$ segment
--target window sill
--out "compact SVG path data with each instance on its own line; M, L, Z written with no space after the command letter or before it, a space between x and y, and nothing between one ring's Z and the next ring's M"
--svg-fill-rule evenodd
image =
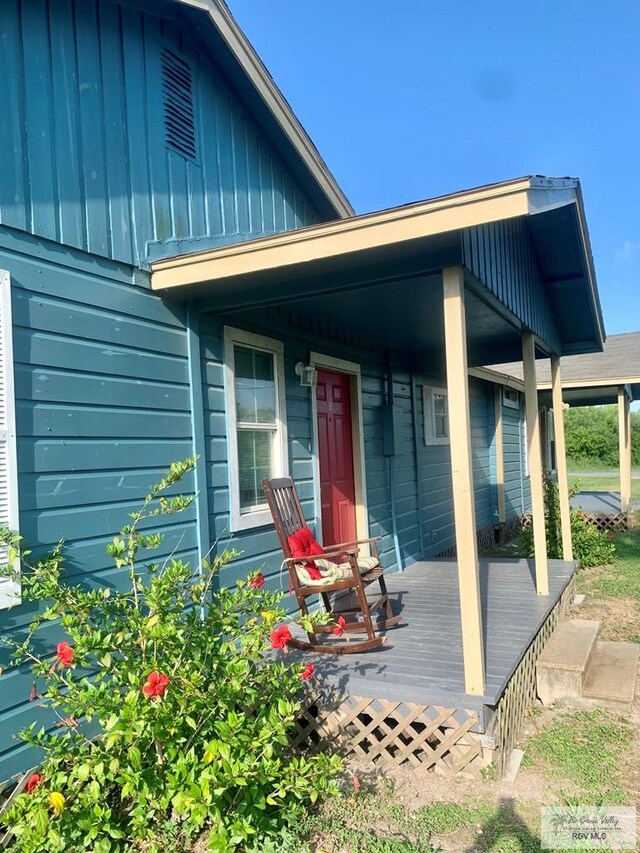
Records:
M238 532L264 526L274 524L270 509L266 508L232 517L231 528L232 532Z

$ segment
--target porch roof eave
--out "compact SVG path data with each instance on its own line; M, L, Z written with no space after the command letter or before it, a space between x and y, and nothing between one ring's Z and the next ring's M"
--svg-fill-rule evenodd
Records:
M151 263L151 289L170 299L207 298L215 310L232 310L307 298L330 286L335 292L361 286L386 276L387 280L430 272L461 263L462 234L467 229L524 217L541 225L535 227L544 250L550 226L544 227L545 217L563 208L572 210L566 238L572 242L572 255L579 258L581 289L591 318L579 351L602 350L604 331L578 179L530 177L488 185L395 208L218 247L160 259ZM557 249L550 244L547 260L550 270L556 262ZM562 287L562 277L559 284L551 281L549 288ZM513 316L517 326L524 319Z
M206 251L196 251L152 262L152 289L178 296L181 291L194 296L194 286L204 288L213 283L219 288L225 280L232 278L237 282L241 278L291 267L303 267L308 274L310 265L320 266L323 261L424 239L432 236L458 231L463 228L528 214L531 178L522 178L384 210L232 244Z

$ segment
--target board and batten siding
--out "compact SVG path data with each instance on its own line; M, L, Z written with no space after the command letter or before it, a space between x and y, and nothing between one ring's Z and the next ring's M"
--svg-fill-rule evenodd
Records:
M531 330L554 351L559 351L560 339L554 316L554 310L546 288L526 219L523 217L475 226L464 230L462 237L463 263L526 327Z
M315 223L317 215L271 144L218 69L207 48L184 22L178 4L156 0L143 11L113 0L86 1L2 0L0 7L0 67L13 70L0 76L0 100L5 118L0 124L0 223L102 257L138 265L146 264L150 244L201 238L225 242L287 230ZM166 47L188 63L192 72L196 157L184 157L166 145L163 116L161 52ZM177 253L175 246L163 253Z
M8 269L11 279L20 511L20 533L42 554L63 537L66 575L92 585L117 586L124 577L106 553L106 546L172 461L192 455L186 336L182 306L166 306L146 289L132 286L134 270L44 243L0 228L0 269ZM29 667L12 668L8 646L0 644L0 666L4 667L0 692L0 782L36 763L36 756L15 737L29 723L53 723L51 716L28 698L33 681ZM192 562L198 558L194 508L187 511L150 528L166 534L162 547L155 554L161 560L171 554ZM0 634L8 641L22 638L38 607L30 602L0 612ZM39 634L41 642L53 649L61 637L57 626L48 626ZM193 478L189 475L179 491L193 492Z

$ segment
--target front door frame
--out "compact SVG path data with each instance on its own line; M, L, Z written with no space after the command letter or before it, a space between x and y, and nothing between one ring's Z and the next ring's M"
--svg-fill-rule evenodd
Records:
M310 355L310 365L317 369L323 369L347 374L350 379L351 420L355 497L356 525L358 539L366 539L369 535L364 447L364 431L363 422L361 369L358 363L312 351ZM312 430L314 453L314 498L316 510L316 528L320 541L322 536L319 447L317 417L317 401L314 387L312 397Z

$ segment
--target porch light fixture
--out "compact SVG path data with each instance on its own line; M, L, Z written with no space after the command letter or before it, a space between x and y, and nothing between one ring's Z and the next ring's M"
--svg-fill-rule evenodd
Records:
M305 365L302 361L295 364L295 374L299 377L301 386L306 387L315 387L317 382L317 370L311 365Z

